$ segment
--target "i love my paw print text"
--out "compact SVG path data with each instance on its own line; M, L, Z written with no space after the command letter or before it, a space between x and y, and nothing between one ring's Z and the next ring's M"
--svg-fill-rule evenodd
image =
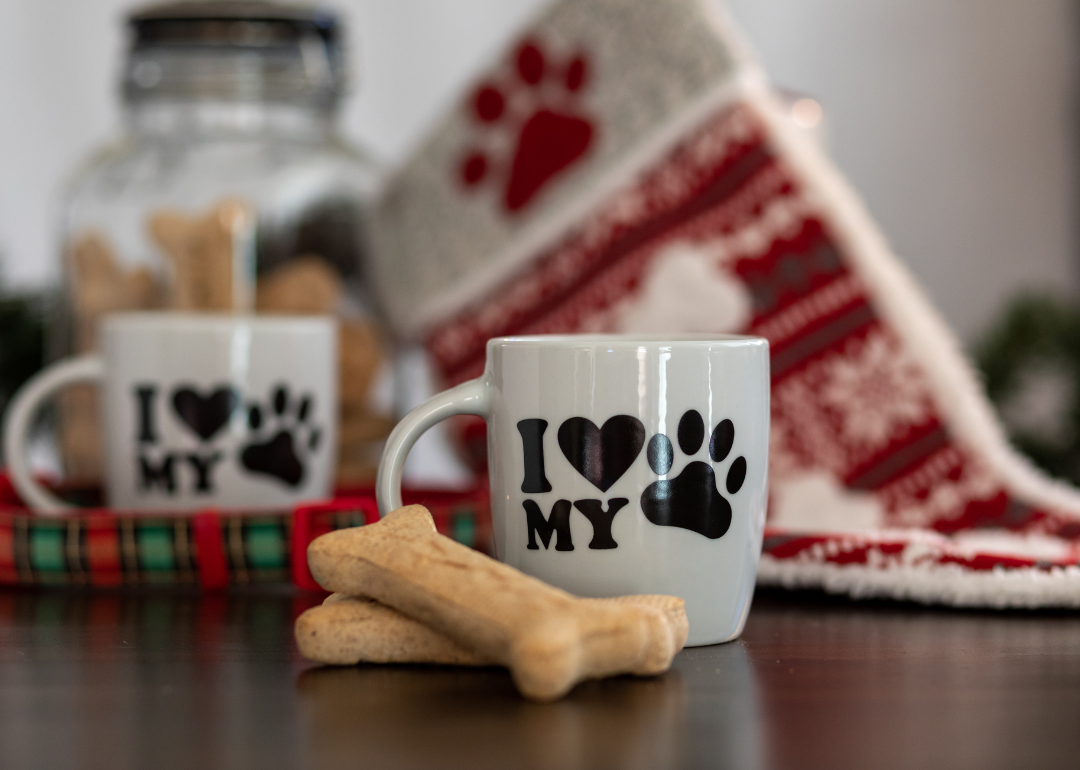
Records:
M650 470L661 478L648 484L640 495L641 514L654 525L686 529L710 539L722 538L732 525L732 506L717 485L717 465L727 463L723 483L728 496L736 495L744 485L748 466L744 455L727 462L735 443L735 427L732 419L721 420L711 432L708 443L708 461L692 459L705 446L706 426L700 413L692 409L682 414L677 433L678 450L688 459L675 477L668 477L676 463L676 451L669 436L657 432L648 443L645 455ZM523 471L521 491L529 495L556 494L546 514L538 500L524 499L529 550L554 547L555 551L574 551L570 521L575 510L583 515L592 526L593 536L588 546L591 550L607 550L619 547L611 528L618 512L631 509L627 498L573 500L565 495L565 472L560 471L555 485L548 479L543 438L549 422L534 417L516 423L522 442ZM639 460L647 432L639 418L629 415L614 415L598 426L592 420L579 416L566 419L557 430L557 443L568 466L602 494L608 492Z

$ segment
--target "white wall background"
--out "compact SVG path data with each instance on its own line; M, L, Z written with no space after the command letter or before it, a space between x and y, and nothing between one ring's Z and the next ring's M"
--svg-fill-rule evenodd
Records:
M778 84L816 96L826 109L832 154L864 196L887 235L964 338L971 339L1019 286L1071 291L1076 282L1074 156L1080 141L1076 102L1078 24L1069 0L729 0L730 6ZM120 20L129 0L4 0L5 22L0 28L0 272L8 285L37 285L54 278L58 266L52 232L63 177L118 124L115 79L123 41ZM356 87L343 115L343 131L390 163L402 158L470 77L545 0L330 0L345 13L352 34Z

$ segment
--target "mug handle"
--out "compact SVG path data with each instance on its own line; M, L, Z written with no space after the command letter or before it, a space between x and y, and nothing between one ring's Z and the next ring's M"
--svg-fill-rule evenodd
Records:
M29 380L16 394L6 413L3 435L4 456L8 472L16 490L32 509L41 514L61 514L75 508L56 497L37 482L31 473L25 457L25 447L32 419L43 402L68 385L80 382L99 382L103 379L105 370L103 359L97 355L88 355L57 362L47 367Z
M406 457L418 438L433 425L455 415L469 414L488 418L491 406L491 391L489 379L485 376L464 383L436 395L403 418L392 431L383 451L378 470L376 485L376 496L380 517L402 506L401 479Z

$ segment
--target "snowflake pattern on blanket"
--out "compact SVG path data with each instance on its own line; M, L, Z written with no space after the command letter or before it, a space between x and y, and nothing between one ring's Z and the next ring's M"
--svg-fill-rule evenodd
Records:
M449 382L458 382L482 372L485 340L493 336L584 331L623 331L641 296L659 291L648 283L656 265L676 245L703 255L717 273L736 277L751 300L750 318L742 327L710 330L761 335L770 340L773 389L770 479L773 495L764 554L772 559L879 565L911 558L909 538L894 537L885 542L851 535L815 532L815 521L776 508L785 484L823 476L833 485L836 506L857 495L869 512L874 531L911 527L943 534L986 528L1076 540L1080 526L1074 518L1035 508L1010 496L985 463L953 439L924 375L899 336L882 318L869 291L830 232L829 210L807 192L769 140L766 124L749 104L738 104L721 112L646 173L590 215L582 225L528 267L429 335L428 347ZM1054 559L969 558L950 541L929 539L919 545L925 559L978 571L1004 566L1049 568L1076 563L1076 550L1067 547ZM702 331L667 327L654 331Z

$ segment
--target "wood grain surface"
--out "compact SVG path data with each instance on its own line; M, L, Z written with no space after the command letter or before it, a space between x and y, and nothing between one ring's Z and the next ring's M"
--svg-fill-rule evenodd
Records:
M740 642L680 652L670 673L650 680L625 677L585 684L554 705L522 701L504 670L406 666L318 668L299 657L292 639L292 619L322 597L281 593L200 596L169 593L115 594L0 590L0 768L524 768L1066 768L1080 766L1080 614L953 611L880 603L853 603L811 594L760 593Z

